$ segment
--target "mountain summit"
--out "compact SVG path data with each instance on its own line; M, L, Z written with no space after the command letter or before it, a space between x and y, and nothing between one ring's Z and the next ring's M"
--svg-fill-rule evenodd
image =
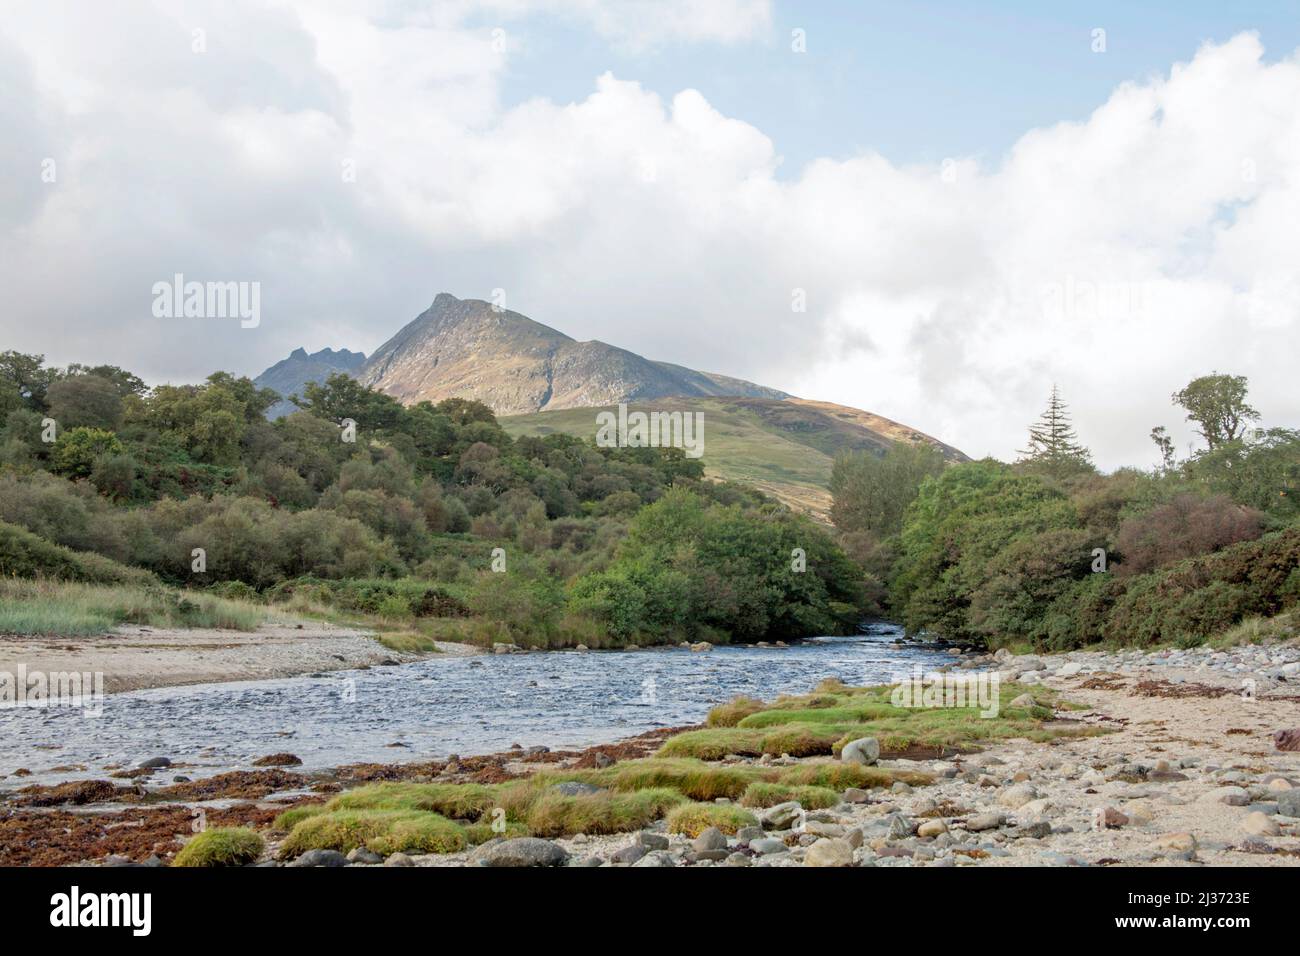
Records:
M651 360L599 341L580 342L516 312L497 309L488 302L441 293L429 308L377 349L357 375L358 380L407 404L458 397L484 401L500 416L672 397L740 396L750 398L785 399L786 393L738 379Z
M311 354L299 346L287 357L264 371L253 381L256 385L273 389L282 396L282 400L268 410L268 418L278 418L291 413L297 409L288 399L293 394L301 395L307 382L324 382L330 374L341 372L355 374L366 361L364 353L347 350L326 348Z

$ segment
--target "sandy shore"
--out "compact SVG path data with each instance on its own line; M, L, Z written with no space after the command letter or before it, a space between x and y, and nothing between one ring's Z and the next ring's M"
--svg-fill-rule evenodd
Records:
M270 624L249 632L213 629L164 629L140 626L122 626L107 634L90 637L40 637L0 635L0 671L16 672L20 663L31 671L57 672L64 671L104 673L104 690L109 693L167 686L289 677L312 673L417 660L429 655L399 653L383 646L368 632L317 622ZM478 649L464 645L439 643L439 652L451 655L478 654Z

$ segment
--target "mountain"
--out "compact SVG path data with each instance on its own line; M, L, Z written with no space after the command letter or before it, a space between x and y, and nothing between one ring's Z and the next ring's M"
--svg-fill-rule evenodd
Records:
M254 380L287 396L340 370L406 404L458 397L479 400L492 407L505 429L514 436L566 433L585 438L596 437L598 413L626 403L631 411L693 411L704 415L703 461L707 476L751 483L795 508L827 521L830 505L829 482L834 456L848 450L884 451L895 441L932 444L951 462L968 460L960 451L910 427L869 412L825 402L802 399L751 382L652 360L599 341L581 342L518 313L495 309L487 302L439 294L428 309L396 333L367 360L361 353L326 349L310 356L301 348ZM286 401L272 410L272 417L294 410Z
M267 369L253 380L256 385L273 389L285 399L268 409L267 417L273 419L281 417L294 411L296 406L287 400L290 395L300 395L308 382L324 382L329 375L339 371L354 374L365 364L366 356L360 352L352 352L346 349L335 350L327 348L310 355L301 347L294 350L288 357Z
M706 476L744 482L763 490L794 508L828 523L831 500L828 488L834 456L852 450L884 451L895 441L924 442L935 446L949 462L970 460L961 451L909 427L871 413L844 406L795 398L782 400L738 397L657 400L651 405L629 404L629 411L698 412L703 416L703 460ZM597 414L613 407L546 411L498 419L507 432L515 437L528 435L540 437L558 432L589 439L597 434Z
M598 341L580 342L515 312L495 309L488 302L439 294L429 308L380 347L357 376L360 381L408 404L457 397L477 399L489 405L501 416L669 397L743 396L779 400L788 397L784 392L740 380L655 361Z

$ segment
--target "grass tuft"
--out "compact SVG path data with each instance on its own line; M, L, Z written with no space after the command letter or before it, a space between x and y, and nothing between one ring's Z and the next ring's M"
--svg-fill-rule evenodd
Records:
M689 803L677 807L668 814L667 827L669 832L683 834L693 838L698 836L705 830L714 826L724 833L734 835L741 827L758 825L757 818L745 809L729 804Z
M264 851L264 842L258 834L248 828L217 828L201 832L188 841L172 862L173 867L215 867L242 866L256 861Z
M740 804L746 807L760 809L767 808L791 801L798 801L806 810L813 810L830 808L840 803L840 794L835 790L821 786L803 786L759 781L750 785L741 797Z
M603 792L571 797L544 791L529 806L523 822L535 836L553 837L577 834L609 834L641 829L661 818L667 810L687 802L685 797L676 791L666 788L651 788L624 793Z
M933 777L923 772L833 762L805 764L788 768L782 771L778 779L779 784L820 787L840 791L849 788L867 789L888 787L899 780L912 786L923 786L933 782Z
M292 829L302 820L325 812L325 806L321 804L306 804L294 807L279 814L272 823L274 829L287 831Z
M707 719L708 727L733 727L746 717L763 709L765 705L761 701L743 696L739 696L725 704L716 706L710 710Z
M281 856L295 857L311 849L332 849L345 853L362 845L385 856L394 852L435 853L455 852L465 848L468 843L465 833L458 825L437 814L402 810L339 810L310 816L297 823L281 845Z

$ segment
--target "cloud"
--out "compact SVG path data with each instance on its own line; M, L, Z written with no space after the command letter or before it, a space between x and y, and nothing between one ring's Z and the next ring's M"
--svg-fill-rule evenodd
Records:
M963 158L933 166L901 166L873 153L817 161L778 178L779 144L687 88L666 99L630 79L603 74L580 101L502 103L500 86L541 9L625 44L761 41L770 23L768 4L709 5L703 16L677 3L655 18L640 4L549 3L351 4L318 1L279 5L188 3L179 14L125 5L67 32L58 5L26 9L0 23L0 125L23 145L0 160L0 283L7 291L4 346L48 353L53 361L113 361L155 380L196 380L217 367L254 374L300 345L373 349L444 290L483 299L504 288L509 306L579 338L600 338L648 355L869 409L931 432L973 454L1013 455L1055 381L1073 407L1079 432L1105 466L1153 461L1148 432L1158 422L1189 439L1168 396L1193 376L1215 369L1247 375L1269 423L1300 422L1300 400L1290 388L1300 313L1293 259L1300 208L1300 69L1294 59L1267 63L1253 34L1206 47L1159 79L1120 87L1085 120L1028 131L995 166ZM253 331L216 320L155 320L149 312L151 284L180 272L193 279L261 281L263 323ZM57 159L57 182L42 182L40 159ZM194 29L204 29L206 51L193 52Z

